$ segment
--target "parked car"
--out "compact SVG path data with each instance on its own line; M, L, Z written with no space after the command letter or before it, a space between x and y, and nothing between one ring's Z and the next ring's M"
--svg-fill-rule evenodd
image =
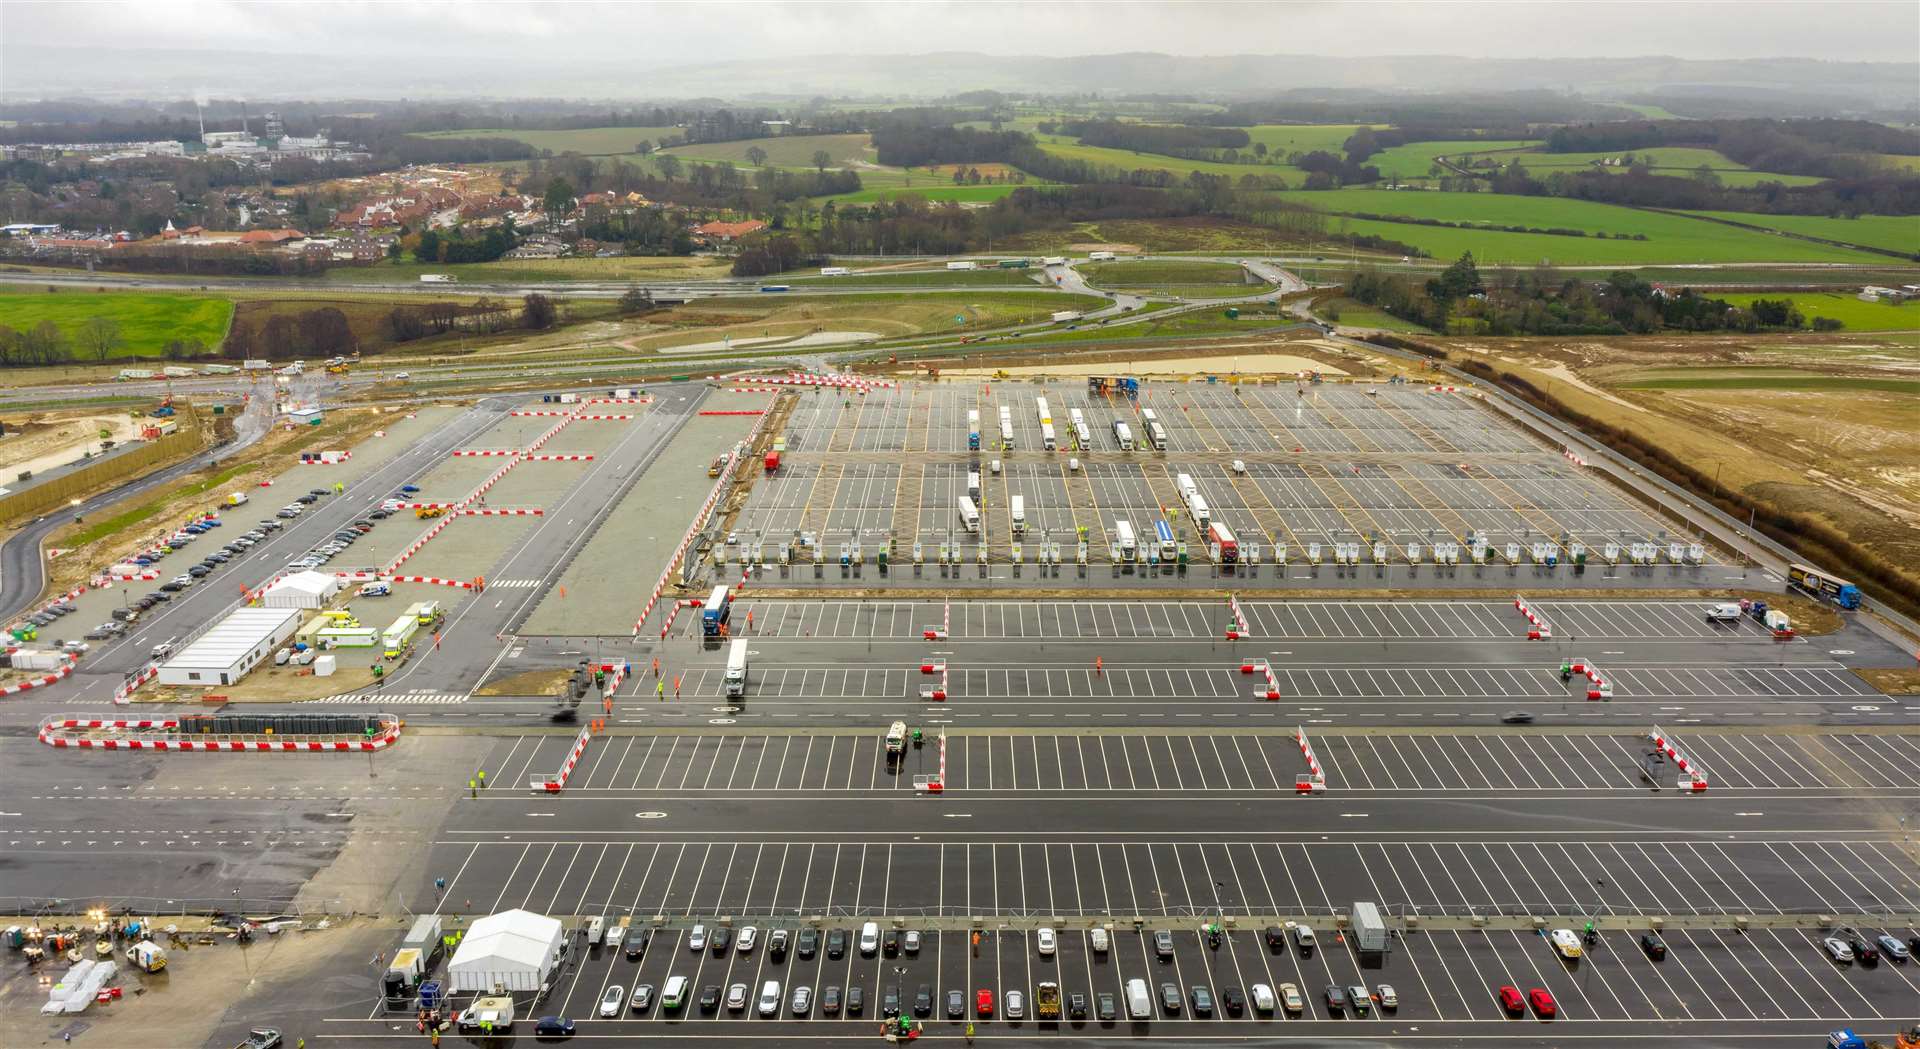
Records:
M571 1037L575 1032L575 1023L571 1019L555 1016L544 1016L537 1020L534 1029L535 1038L562 1037Z
M1536 1015L1541 1019L1551 1019L1557 1016L1557 1004L1551 994L1545 988L1533 988L1528 993L1528 1000Z
M625 995L624 988L619 985L612 985L607 988L600 1001L599 1008L599 1017L604 1018L613 1018L617 1017L625 1001Z
M1499 988L1497 992L1497 999L1502 1009L1512 1016L1519 1016L1524 1012L1526 1005L1525 999L1516 987L1508 985Z

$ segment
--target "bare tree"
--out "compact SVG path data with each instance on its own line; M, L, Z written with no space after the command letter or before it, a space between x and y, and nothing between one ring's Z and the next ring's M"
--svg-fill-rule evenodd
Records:
M81 324L78 338L79 344L99 362L106 362L115 352L126 344L119 322L114 318L103 316L93 316Z
M750 164L755 167L763 166L768 158L767 152L759 146L755 145L747 148L745 155Z
M820 149L813 152L811 159L818 172L823 174L825 168L832 163L833 159L830 153L823 149Z

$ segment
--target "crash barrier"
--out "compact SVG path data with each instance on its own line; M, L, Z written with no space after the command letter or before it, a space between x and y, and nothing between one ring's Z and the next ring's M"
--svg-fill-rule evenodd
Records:
M765 410L755 410L702 410L696 413L701 416L764 416Z
M943 731L938 738L938 772L932 776L923 775L914 777L913 785L918 792L930 794L943 794L946 769L946 735Z
M439 520L411 544L391 562L382 569L380 575L385 576L390 575L394 572L455 520L455 515L444 515Z
M673 576L683 563L687 552L704 526L708 516L732 482L728 472L723 471L660 576L641 614L632 626L632 636L636 637L658 602ZM752 445L762 431L769 416L763 412L744 440L737 445L731 462L737 462L739 450Z
M595 457L591 454L528 454L523 456L523 461L593 461Z
M551 776L533 778L530 784L531 790L558 793L563 790L592 736L592 729L582 729L561 768Z
M642 405L652 403L652 397L625 398L621 397L608 397L606 398L591 398L585 399L581 403L585 405L616 404Z
M94 719L55 717L44 718L37 733L40 742L56 748L131 750L251 752L361 752L382 750L397 741L404 723L394 714L268 714L262 715L192 714L160 719Z
M455 511L456 515L463 516L543 516L544 510L540 508L491 508L483 509L466 508Z
M1243 660L1239 665L1239 669L1242 674L1258 674L1264 677L1265 687L1254 692L1254 697L1276 702L1280 697L1277 677L1266 660Z
M1303 728L1296 726L1296 739L1309 770L1308 775L1296 777L1296 793L1311 793L1324 792L1326 786L1324 771L1317 759L1310 742Z
M1692 793L1704 793L1708 787L1708 780L1704 770L1700 767L1679 748L1676 742L1658 726L1654 726L1649 735L1651 742L1665 753L1682 775L1678 785Z
M63 653L66 662L55 670L46 674L0 689L0 696L12 695L53 684L69 676L73 671L77 662L77 656L71 653Z
M631 414L582 414L573 416L574 421L618 421L631 420L636 417Z
M665 621L660 632L662 640L666 637L681 607L698 607L703 603L697 599L677 601L670 607Z
M570 415L570 412L551 410L515 410L508 413L509 417L564 417Z
M756 387L746 387L736 386L727 388L727 392L746 393L766 393L779 392L779 388L770 386Z
M1543 640L1552 638L1552 631L1550 626L1532 607L1522 595L1516 595L1514 602L1516 608L1528 620L1530 627L1526 635L1528 640Z
M392 505L397 509L438 509L445 510L454 508L459 504L455 502L399 502Z
M1230 594L1228 600L1229 607L1234 620L1234 626L1226 631L1226 639L1231 641L1251 637L1248 621L1237 599L1237 595Z
M95 589L116 581L147 581L160 578L161 574L158 570L150 569L144 569L134 572L109 572L96 577L91 584Z
M1584 467L1588 465L1587 461L1570 448L1563 448L1563 456L1569 461L1578 466Z
M922 661L920 668L923 675L939 674L940 681L936 686L920 690L921 699L939 702L947 701L949 680L948 669L945 660L930 658Z
M926 627L923 632L923 639L931 641L943 641L948 639L950 628L950 599L943 604L943 619L940 628Z
M437 577L392 575L384 577L390 582L401 583L420 583L475 590L480 590L484 589L483 579L479 577L471 580L456 580Z
M861 390L894 388L894 383L867 379L849 374L825 374L790 372L785 377L767 376L741 376L736 380L759 385L784 386L809 386L833 388L848 388Z
M456 450L450 453L453 457L497 457L516 456L521 454L518 450L510 449L465 449L463 450Z
M1446 393L1450 394L1459 392L1457 387L1449 386L1434 385L1429 388L1428 393Z
M335 465L343 463L351 459L351 451L343 451L330 458L324 458L318 455L311 457L303 455L299 461L299 465Z
M113 701L116 705L130 705L132 694L140 687L157 676L160 667L157 660L148 663L138 671L128 676L115 691Z
M1589 660L1577 659L1563 667L1563 671L1581 675L1587 679L1588 686L1586 698L1590 701L1609 700L1613 697L1613 685Z

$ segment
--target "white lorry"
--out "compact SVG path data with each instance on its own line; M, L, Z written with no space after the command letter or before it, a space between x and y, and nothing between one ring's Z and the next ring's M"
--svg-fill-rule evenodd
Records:
M726 696L731 697L739 697L744 695L747 683L749 668L747 641L743 639L735 639L730 642L728 659L724 679Z

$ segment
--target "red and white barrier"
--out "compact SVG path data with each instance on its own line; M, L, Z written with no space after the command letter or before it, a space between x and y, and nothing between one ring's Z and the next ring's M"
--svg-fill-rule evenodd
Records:
M1277 677L1268 663L1264 660L1249 660L1242 661L1239 665L1239 669L1242 674L1258 674L1264 677L1266 687L1256 690L1253 694L1254 698L1276 701L1280 699L1280 693Z
M619 405L642 405L652 403L652 397L628 398L610 397L606 398L590 398L580 402L584 405L614 404Z
M592 461L595 456L591 454L528 454L523 456L524 461Z
M515 410L508 413L509 417L564 417L570 415L570 412L551 410Z
M453 509L461 504L457 502L401 502L394 505L396 509L440 509L444 510Z
M92 585L97 588L110 581L146 581L160 578L161 572L151 569L144 569L133 573L114 573L104 574L95 578Z
M1587 461L1570 448L1563 448L1563 456L1568 460L1578 466L1584 467L1588 465Z
M395 717L384 722L383 731L370 738L347 740L227 740L86 738L67 734L79 730L97 730L172 732L179 728L179 719L117 720L50 719L41 726L38 735L39 741L54 748L216 752L364 752L382 750L397 741L402 726Z
M476 583L471 580L456 580L437 577L395 575L388 577L390 582L403 583L419 583L452 587L466 589L476 589Z
M336 465L344 463L351 458L351 451L344 451L337 454L336 458L302 458L298 461L300 465Z
M540 508L494 508L482 509L466 508L454 512L460 516L542 516L545 511Z
M1457 387L1449 386L1434 385L1429 388L1429 393L1454 393L1458 392Z
M1251 636L1249 623L1237 599L1237 595L1230 594L1228 599L1229 607L1234 619L1234 627L1227 630L1225 636L1227 640L1239 640Z
M384 576L390 575L455 520L455 516L448 515L441 518L382 570L380 574Z
M916 777L915 788L924 793L935 794L943 793L946 768L946 735L943 731L938 739L938 773L932 777Z
M504 457L521 455L520 451L513 449L461 449L449 453L455 457Z
M5 688L0 688L0 696L12 695L53 684L69 676L75 668L77 657L68 652L65 665L51 672Z
M1662 750L1681 772L1686 775L1688 781L1684 785L1691 793L1704 793L1708 787L1708 780L1704 771L1678 747L1677 742L1656 725L1650 734L1651 741Z
M760 386L746 387L736 386L727 388L728 392L749 393L770 393L779 392L778 387L766 386Z
M1572 671L1585 677L1589 685L1586 698L1590 701L1613 699L1613 685L1590 661L1579 659L1572 662L1571 667Z
M950 599L943 606L943 622L939 628L928 627L923 630L923 639L930 641L943 641L948 639L950 628Z
M947 700L949 679L947 665L944 659L929 659L921 661L920 670L925 675L938 674L940 678L939 684L919 691L921 698L928 701L943 702Z
M535 777L531 783L531 789L550 793L558 793L563 790L571 774L585 750L592 734L590 729L583 729L577 738L575 744L560 769L551 777Z
M1303 728L1296 727L1296 740L1309 770L1309 775L1296 778L1296 793L1312 793L1323 792L1326 787L1324 770L1318 761L1311 744Z
M131 695L140 687L157 676L160 664L156 661L151 661L136 674L126 679L115 691L113 701L116 705L128 705L131 701Z
M1530 628L1527 633L1527 639L1532 640L1539 640L1550 639L1552 635L1551 627L1530 605L1523 596L1516 595L1514 601L1516 609L1521 612L1529 622Z
M631 414L583 414L572 417L577 421L618 421L631 420L636 417Z
M764 416L764 410L758 409L751 410L702 410L696 413L700 416Z

